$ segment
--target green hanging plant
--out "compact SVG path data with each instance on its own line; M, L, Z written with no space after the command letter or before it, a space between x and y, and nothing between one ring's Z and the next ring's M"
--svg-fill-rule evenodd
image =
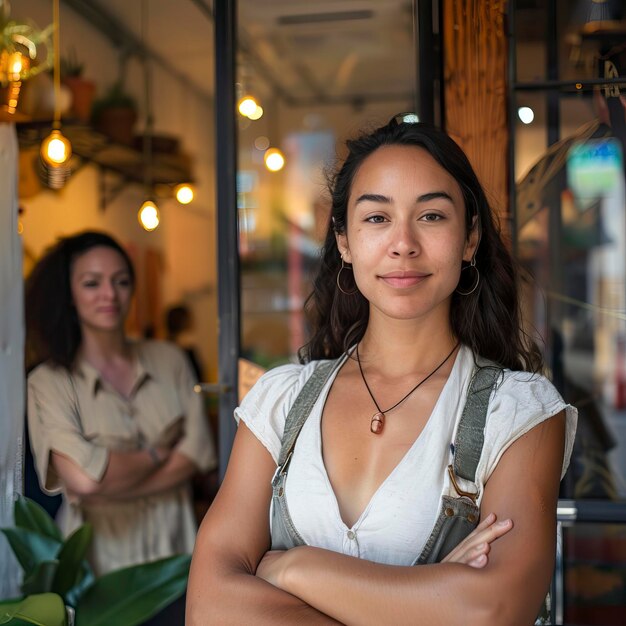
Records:
M43 508L29 499L18 496L14 508L15 528L1 528L24 574L21 590L24 597L0 603L0 625L39 624L43 626L65 625L65 605L75 608L75 626L95 626L115 624L130 626L140 624L181 596L185 592L191 556L179 555L121 569L96 578L85 557L92 538L92 527L85 523L64 540L58 528ZM36 618L37 610L55 605L57 597L63 609L63 621L27 621ZM31 614L35 617L24 617Z
M5 85L8 79L7 72L7 67L11 55L16 52L23 54L30 62L20 73L20 79L25 80L47 69L52 66L53 54L51 39L53 28L52 24L43 29L38 28L31 20L14 20L10 18L9 0L0 0L0 84ZM43 45L46 49L46 58L42 61L40 51Z

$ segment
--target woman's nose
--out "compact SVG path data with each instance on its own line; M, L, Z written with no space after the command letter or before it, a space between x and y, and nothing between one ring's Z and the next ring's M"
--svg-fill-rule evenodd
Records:
M112 282L103 281L102 288L102 295L108 299L116 299L117 293L115 286Z
M398 224L394 230L394 234L390 248L390 254L395 257L399 257L403 256L412 257L417 255L420 249L416 234L411 224Z

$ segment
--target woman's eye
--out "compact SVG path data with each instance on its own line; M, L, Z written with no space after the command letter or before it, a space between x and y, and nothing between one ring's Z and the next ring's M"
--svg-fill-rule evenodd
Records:
M126 287L130 286L131 282L130 279L126 278L122 279L118 279L115 283L119 286Z
M439 214L431 213L432 214L427 214L421 217L424 221L433 222L439 221L443 219L443 216Z
M83 283L83 286L89 288L93 288L98 286L98 282L96 281L87 281Z
M366 219L367 222L379 224L379 223L383 223L387 220L384 216L380 215L374 215L367 218Z

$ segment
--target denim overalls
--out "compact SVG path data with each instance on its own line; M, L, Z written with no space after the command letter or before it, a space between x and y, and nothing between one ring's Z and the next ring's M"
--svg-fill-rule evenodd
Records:
M475 474L484 443L484 428L490 395L503 370L489 362L475 367L453 446L453 464L448 466L449 490L442 497L439 515L422 552L414 561L414 565L439 562L477 526L480 514L476 501L479 494L475 482ZM271 549L287 549L306 544L292 522L285 496L285 487L288 471L296 440L318 397L330 377L342 361L342 358L321 364L306 382L287 415L277 469L272 480L273 493ZM458 486L457 476L469 481L476 487L472 492L463 490Z

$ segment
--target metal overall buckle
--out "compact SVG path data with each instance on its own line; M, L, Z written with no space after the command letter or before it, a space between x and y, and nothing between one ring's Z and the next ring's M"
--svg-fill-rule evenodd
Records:
M465 491L461 489L457 482L456 477L454 473L453 466L450 464L447 469L448 469L448 473L453 486L459 496L466 497L472 500L475 505L478 497L478 492L474 493Z

